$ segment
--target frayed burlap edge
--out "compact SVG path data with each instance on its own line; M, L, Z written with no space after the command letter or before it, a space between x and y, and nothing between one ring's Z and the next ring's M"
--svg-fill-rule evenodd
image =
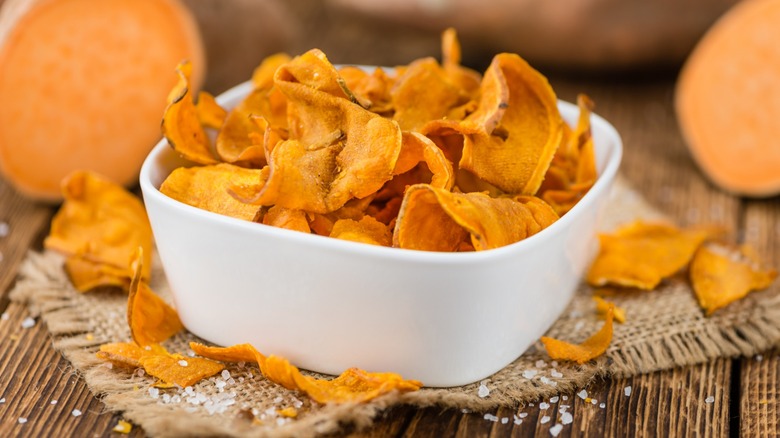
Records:
M682 323L657 323L666 333L638 333L616 326L614 343L603 357L584 365L558 364L558 370L566 377L553 379L542 348L536 345L503 370L480 383L491 388L488 397L478 397L478 383L455 388L428 389L406 394L391 394L364 404L317 406L307 415L278 427L258 427L246 421L193 414L175 406L161 405L151 397L139 397L137 380L120 378L93 355L100 343L122 339L96 339L89 341L82 334L95 330L94 322L85 317L78 304L85 296L74 292L62 269L62 258L56 254L31 252L22 266L17 283L11 295L12 299L28 303L31 311L45 321L53 337L53 344L83 376L91 391L102 399L108 411L122 411L124 416L154 436L210 435L231 436L311 436L337 432L346 424L359 429L370 425L377 414L394 405L405 404L421 407L434 405L476 411L484 411L500 407L515 407L557 394L571 394L600 377L623 377L700 363L721 357L749 356L780 345L780 298L776 286L768 291L751 294L748 298L709 318L690 311L669 318L684 316L690 319ZM592 333L601 323L590 315L586 315L592 291L582 286L567 310L547 335L565 338L572 333ZM661 217L632 191L618 183L614 196L622 207L619 213L609 214L608 228L638 217L655 218ZM657 296L695 309L696 304L684 278L676 278L667 282ZM647 298L634 294L612 299L628 309L630 318L632 306L647 306ZM640 319L643 312L635 312ZM543 368L535 366L541 361Z

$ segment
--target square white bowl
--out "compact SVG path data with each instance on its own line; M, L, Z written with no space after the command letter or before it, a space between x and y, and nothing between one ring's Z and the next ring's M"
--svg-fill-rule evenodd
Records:
M374 246L282 229L215 214L171 199L158 190L173 168L193 165L177 156L164 139L156 145L143 164L139 181L162 263L172 291L176 309L189 332L218 345L250 343L263 353L281 355L303 369L336 375L353 366L370 371L395 372L433 387L456 386L478 381L507 366L545 333L566 307L597 249L596 228L621 160L622 146L620 136L608 122L594 113L591 118L599 178L582 200L566 215L546 229L522 241L493 250L465 253L437 253ZM217 101L226 108L234 107L250 90L252 84L244 83L222 94ZM559 102L560 111L567 122L573 125L580 111L574 104Z

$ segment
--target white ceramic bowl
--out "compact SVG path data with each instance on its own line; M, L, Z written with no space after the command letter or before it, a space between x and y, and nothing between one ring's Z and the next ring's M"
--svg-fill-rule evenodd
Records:
M470 383L485 378L513 361L544 334L565 308L595 252L597 223L620 163L622 146L618 133L607 121L593 114L592 128L600 177L590 191L568 214L541 232L525 240L498 249L469 253L436 253L373 246L287 230L226 217L180 203L162 194L157 188L174 168L189 164L176 156L165 140L160 141L147 158L140 173L140 183L159 252L180 318L189 331L217 345L251 343L263 353L283 356L301 368L335 375L352 366L372 371L392 371L430 386L445 387ZM224 93L218 100L225 107L233 107L251 88L246 82ZM558 107L570 125L577 119L578 108L562 101Z

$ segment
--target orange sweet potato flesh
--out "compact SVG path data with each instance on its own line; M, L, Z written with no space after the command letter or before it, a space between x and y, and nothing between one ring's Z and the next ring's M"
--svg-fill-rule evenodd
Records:
M702 38L688 59L679 77L676 92L676 110L682 133L693 156L704 173L719 187L735 194L756 197L767 197L780 193L780 149L777 138L777 129L780 111L780 52L777 48L780 37L780 0L752 0L741 2L727 12Z
M160 137L159 121L168 92L176 82L175 67L182 59L189 59L194 67L192 81L196 87L203 82L205 59L199 32L189 12L176 0L6 0L0 18L0 173L21 192L35 199L59 201L59 181L73 170L80 169L95 171L120 184L127 185L134 183L143 160Z

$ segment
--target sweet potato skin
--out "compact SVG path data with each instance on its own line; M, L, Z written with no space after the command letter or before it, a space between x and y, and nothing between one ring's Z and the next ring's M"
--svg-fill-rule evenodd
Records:
M6 0L0 12L0 153L0 174L21 193L40 201L57 202L61 199L59 183L67 175L77 169L93 170L118 183L129 186L135 184L142 161L160 137L159 125L167 94L176 79L174 66L185 57L197 65L194 80L201 85L205 72L205 55L197 26L189 11L177 0L100 0Z
M780 40L780 0L748 0L740 3L726 13L701 39L681 70L675 92L675 107L680 128L692 156L704 174L718 187L736 195L751 197L767 197L780 194L780 149L777 145L777 122L780 118L780 54L777 45Z

